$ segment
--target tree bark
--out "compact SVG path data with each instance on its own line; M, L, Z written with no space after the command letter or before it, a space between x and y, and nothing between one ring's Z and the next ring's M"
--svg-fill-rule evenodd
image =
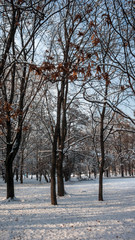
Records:
M14 197L14 178L13 180L14 176L13 171L12 161L9 161L6 165L6 176L7 190L7 200L9 198L13 199Z
M22 151L21 160L20 173L20 183L23 184L23 168L24 162L23 149Z
M66 112L67 95L68 93L68 81L69 80L65 79L66 74L64 71L63 76L63 80L61 86L60 106L60 111L62 107L62 119L61 128L59 128L59 135L58 142L60 153L59 151L59 156L57 166L57 178L58 192L58 196L64 196L65 194L64 186L63 173L63 165L64 153L63 155L64 148L64 144L67 132ZM60 112L61 114L61 111Z
M56 190L56 181L55 177L56 167L56 161L54 153L52 159L51 175L51 204L53 205L57 205Z
M99 177L99 192L98 199L99 201L103 201L103 173L102 168L100 168Z
M51 172L51 204L53 205L57 205L56 190L56 180L55 176L56 172L56 160L57 154L56 156L57 150L57 127L56 125L54 139L52 149L52 157Z
M5 165L6 169L6 175L7 191L7 199L9 198L13 199L14 197L14 179L13 166L13 162L17 154L20 144L21 140L22 128L19 129L21 130L17 132L19 133L17 133L15 142L13 144L7 144L7 149ZM8 142L10 143L11 141L11 126L9 122L7 124L8 128L7 141Z
M99 195L98 199L99 201L103 201L103 177L104 165L105 161L104 146L103 131L104 131L103 128L103 118L101 118L101 134L100 138L101 150L101 161L99 171Z
M121 166L121 177L124 177L124 167L122 163Z
M59 159L57 165L57 182L58 192L58 196L64 196L65 191L64 193L64 188L63 173L63 159L62 152L60 152L59 155Z
M99 168L99 192L98 199L99 201L103 201L103 174L104 170L105 158L104 141L104 121L106 108L106 104L108 89L108 83L106 80L105 93L104 98L104 102L102 111L101 116L100 131L100 140L101 156L101 160ZM103 67L103 71L105 74L105 67Z

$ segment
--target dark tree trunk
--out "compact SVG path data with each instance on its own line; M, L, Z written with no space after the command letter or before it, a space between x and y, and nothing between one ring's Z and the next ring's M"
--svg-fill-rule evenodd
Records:
M1 170L2 172L2 177L6 184L6 178L5 165L3 169L3 165Z
M36 179L38 182L38 171L36 174Z
M20 173L20 183L23 184L23 171L24 159L23 154L22 152L21 160Z
M20 160L20 156L17 156L16 161L15 173L16 175L16 180L18 183L19 177L19 166Z
M39 176L39 180L41 183L42 178L42 174L40 172Z
M14 179L13 168L12 164L13 166L12 162L10 162L6 164L6 176L7 190L7 200L9 198L13 199L14 197Z
M124 169L123 158L122 156L120 160L121 164L120 168L121 176L122 177L124 177ZM120 154L122 152L121 145L120 147ZM121 140L121 135L120 137L120 142Z
M122 163L121 168L121 177L124 177L124 167Z
M59 156L57 166L57 178L58 192L58 196L64 196L65 194L64 186L63 173L63 165L64 153L63 155L64 148L64 144L67 132L66 114L66 104L68 88L68 83L66 83L65 97L62 101L62 107L63 111L62 122L60 131L59 136L59 142L58 140L59 146L59 151L60 149ZM65 85L63 85L62 88L62 92L64 92L64 89ZM62 96L64 96L64 93L62 93Z
M114 175L117 176L117 168L115 163L114 170Z
M69 169L68 168L64 170L64 177L66 182L70 180L71 176Z
M104 122L106 107L106 101L108 89L108 84L106 80L106 85L104 98L104 102L102 111L101 116L100 131L100 140L101 156L101 160L99 168L99 192L98 199L99 201L103 201L103 174L104 170L105 158L104 141ZM103 69L105 73L105 68L103 68Z
M103 178L104 164L104 147L103 134L101 134L101 140L100 138L101 144L101 161L99 171L99 194L98 199L99 201L103 201Z
M56 181L55 177L56 169L56 159L57 155L56 154L57 150L56 152L57 146L57 128L56 126L55 132L53 145L52 152L52 157L51 172L51 204L53 205L57 205L56 190Z
M19 173L18 168L15 169L16 176L16 180L18 183L19 177Z
M100 168L99 177L99 194L98 199L99 201L103 201L103 173L102 168Z
M56 181L55 176L56 168L55 164L56 165L54 157L53 157L52 161L51 176L51 204L53 205L57 205L56 190Z
M106 172L106 176L108 179L109 175L109 170L107 168Z
M133 175L132 174L131 175L132 171L130 160L129 163L128 168L129 176Z
M91 176L91 170L88 166L88 177L90 180Z
M132 161L132 163L131 167L132 165L131 170L131 175L134 176L134 165Z
M96 169L94 169L94 176L96 180L97 173Z
M69 159L67 154L65 157L66 162L65 166L63 170L64 177L66 182L70 180L72 171L73 171L73 163L72 165ZM68 146L69 148L69 145Z
M60 151L59 158L57 165L57 182L58 192L58 196L64 196L65 191L64 193L64 188L63 173L63 157L61 152Z
M49 181L46 175L46 173L44 173L44 177L46 182L48 183Z
M53 174L52 174L51 172L51 204L53 205L57 205L56 191L56 180L53 172ZM52 171L54 171L53 167L52 166Z
M105 103L104 105L102 113L101 118L100 134L100 140L101 156L101 160L99 168L99 194L98 199L99 201L103 201L103 177L104 165L105 161L104 146L104 121L105 107Z
M20 145L21 139L21 137L22 129L17 133L15 142L12 144L7 144L7 149L5 165L6 169L6 175L7 191L7 199L9 198L13 199L14 197L14 179L13 166L13 162L16 156ZM7 129L9 130L7 136L7 142L11 142L11 131L10 122L7 123L8 128Z
M125 168L125 173L126 177L128 175L128 171L126 166Z

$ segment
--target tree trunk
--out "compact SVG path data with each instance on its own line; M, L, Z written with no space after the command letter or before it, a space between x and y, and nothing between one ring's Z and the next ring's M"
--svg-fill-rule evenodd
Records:
M42 178L42 174L40 172L39 176L39 180L41 183Z
M57 140L57 127L55 130L55 134L54 139L52 153L52 158L51 173L51 204L53 205L57 205L56 190L56 181L55 177L56 169L56 156Z
M100 166L99 179L99 192L98 199L99 201L103 201L103 171L101 167Z
M109 169L107 169L106 172L106 176L108 179L109 175Z
M132 161L132 163L131 167L132 165L131 170L131 175L134 176L134 165Z
M103 201L103 176L104 166L105 160L104 145L104 121L105 109L106 105L104 103L104 105L101 117L100 133L100 140L101 156L101 160L99 168L99 194L98 199L99 201Z
M63 157L61 152L60 151L59 158L57 165L57 184L58 192L58 196L64 196L64 192L65 194L64 189L63 172L63 158L62 160Z
M5 164L6 168L6 175L7 191L7 199L9 198L13 199L14 197L14 179L13 166L13 162L16 156L20 145L21 139L21 131L18 131L15 142L13 143L15 144L7 144L6 160ZM7 123L8 127L7 142L11 142L11 127L9 122Z
M94 174L95 180L97 176L97 172L95 168L94 170Z
M124 167L122 163L121 168L121 177L124 177Z
M38 182L38 171L36 174L36 179Z
M9 198L13 199L14 197L14 181L13 177L14 179L13 169L12 162L10 162L6 164L6 176L7 190L7 200Z
M51 174L51 204L53 205L57 205L56 190L56 185L55 172L55 168L54 159L52 163Z
M91 179L91 170L89 166L88 169L88 178Z
M19 166L20 160L20 156L17 156L16 161L15 173L16 175L16 180L18 183L19 177Z
M115 163L113 171L114 176L117 176L117 170L116 163Z
M100 140L101 156L101 160L99 168L99 192L98 199L99 201L103 201L103 175L105 160L104 140L104 122L106 107L106 101L108 89L108 84L106 81L106 85L104 99L104 103L101 115L100 131ZM105 73L105 68L104 71Z
M66 182L70 180L71 176L70 172L68 168L67 167L64 171L64 177Z
M19 174L18 167L16 167L15 169L16 179L17 183L19 179Z
M104 156L104 144L103 135L103 131L101 131L101 140L100 138L101 144L101 161L99 171L99 194L98 199L99 201L103 201L103 178L104 164L105 161Z
M24 160L23 151L22 153L21 160L20 173L20 183L23 184L23 170Z
M46 173L44 173L44 177L46 182L48 183L49 181L46 175Z
M124 177L124 169L123 158L122 156L120 160L121 164L121 169L120 167L121 173L121 177ZM121 148L120 151L121 152L122 152Z

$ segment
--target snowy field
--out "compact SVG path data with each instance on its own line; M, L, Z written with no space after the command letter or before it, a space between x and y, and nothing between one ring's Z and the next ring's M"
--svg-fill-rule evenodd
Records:
M98 180L89 181L73 182L73 181L66 183L65 187L67 195L58 199L58 205L53 207L50 203L50 189L49 184L36 182L36 180L25 179L24 184L15 183L15 193L18 200L9 202L5 201L6 191L6 187L1 178L0 181L0 240L67 240L65 239L74 240L111 240L115 239L130 240L135 240L135 178L120 178L116 179L104 179L104 202L97 202L98 194Z

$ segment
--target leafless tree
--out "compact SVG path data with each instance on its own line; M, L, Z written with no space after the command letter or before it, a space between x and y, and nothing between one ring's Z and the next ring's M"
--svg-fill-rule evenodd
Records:
M52 9L54 1L14 1L1 1L0 10L1 14L0 39L1 48L0 51L0 86L1 100L1 131L4 137L1 139L5 142L6 148L6 159L5 163L6 169L7 193L7 198L14 198L14 191L13 172L12 168L14 159L18 151L21 141L22 131L25 130L25 126L23 126L24 120L27 114L29 107L31 104L37 93L40 89L44 80L43 74L38 71L34 63L36 53L38 37L37 34L43 25L45 26L49 18L53 15L55 11L52 12Z

